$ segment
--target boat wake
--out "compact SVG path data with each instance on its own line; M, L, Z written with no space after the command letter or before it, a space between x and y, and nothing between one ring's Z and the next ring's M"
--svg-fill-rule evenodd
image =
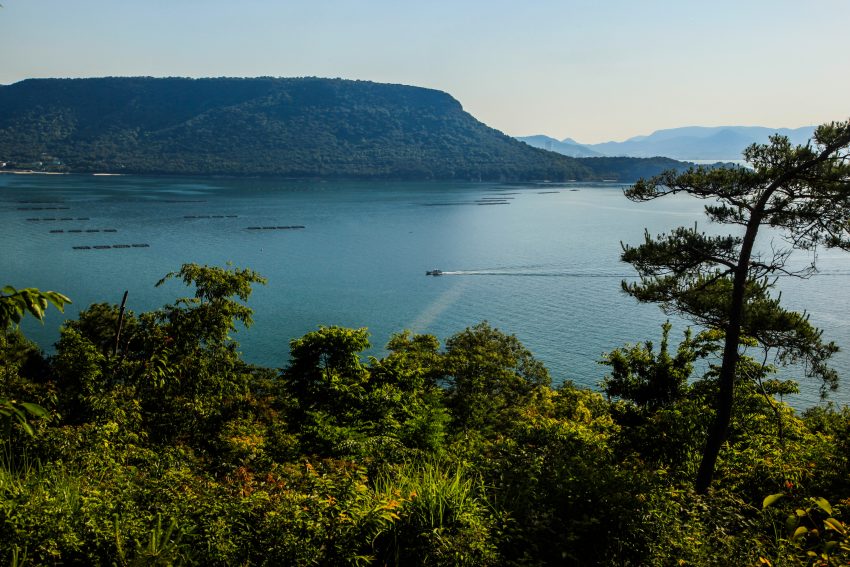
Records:
M565 271L552 271L548 270L534 271L515 271L503 270L445 270L441 272L441 276L487 276L510 277L551 277L574 278L615 278L619 279L635 277L635 274L613 273Z
M620 273L589 271L546 269L530 269L526 267L518 268L503 268L456 270L441 270L439 276L486 276L509 277L547 277L570 278L603 278L630 279L639 277L634 273ZM850 271L844 270L826 270L813 273L810 277L845 277L850 276ZM775 274L775 277L794 277L793 275L783 274Z

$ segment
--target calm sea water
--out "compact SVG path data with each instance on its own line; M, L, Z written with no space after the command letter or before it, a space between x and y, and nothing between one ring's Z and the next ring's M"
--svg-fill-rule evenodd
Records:
M648 204L634 204L623 198L621 186L606 184L526 184L391 183L121 177L0 175L0 283L61 291L73 299L67 317L93 302L119 302L124 290L129 290L128 307L136 311L151 310L187 293L176 281L155 289L158 279L186 262L249 267L268 277L269 285L257 288L249 303L255 310L255 326L237 335L247 360L279 368L288 362L288 340L327 324L370 328L375 355L380 355L390 335L403 329L436 334L441 340L482 320L516 336L548 366L556 382L568 380L594 387L606 374L598 362L602 353L627 343L658 339L664 316L655 305L640 305L620 291L620 282L633 276L630 266L618 262L621 242L640 243L646 228L655 233L702 220L700 201L673 196ZM786 305L808 310L814 323L825 329L825 336L850 350L849 298L850 254L826 251L819 259L823 274L804 281L785 278L779 282ZM44 326L31 322L24 329L48 351L57 338L61 314L52 311ZM817 385L801 379L803 391L798 406L817 402ZM850 359L845 351L834 361L843 376L850 376ZM147 243L147 247L80 250L73 246L109 246ZM437 268L449 273L441 277L426 277L425 271ZM676 321L673 339L678 339L686 325ZM846 403L848 385L832 399ZM250 229L250 227L304 226L300 229Z

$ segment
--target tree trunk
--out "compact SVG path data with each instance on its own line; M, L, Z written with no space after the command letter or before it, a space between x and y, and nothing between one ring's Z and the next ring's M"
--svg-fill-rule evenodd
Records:
M125 307L128 295L128 290L125 290L120 307L118 320L116 327L116 332L112 355L116 357L120 343L120 339L123 326L125 311Z
M736 273L729 324L727 327L721 368L718 379L718 385L719 389L716 402L715 415L705 446L695 482L695 490L702 495L706 493L712 481L715 467L719 452L726 438L730 422L734 398L734 384L738 355L738 346L742 316L743 304L743 289L746 283L746 276L742 277L744 281L739 295L738 275ZM738 294L741 301L736 301Z
M695 490L700 494L705 494L710 486L713 478L717 459L721 448L726 439L731 418L734 399L734 390L739 344L744 312L744 298L749 272L749 264L755 239L761 219L760 211L754 211L748 223L734 277L732 296L729 309L729 318L725 333L725 341L721 367L718 379L718 393L716 401L715 417L708 435L695 482Z

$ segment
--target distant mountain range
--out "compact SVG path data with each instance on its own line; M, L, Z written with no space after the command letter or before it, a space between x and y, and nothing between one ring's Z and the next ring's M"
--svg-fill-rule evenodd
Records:
M337 79L303 78L201 79L136 77L84 79L32 79L0 87L0 163L9 168L57 171L185 175L252 175L385 179L530 180L628 180L684 165L669 159L642 159L598 158L582 160L530 147L476 120L450 95L433 89Z
M588 157L601 157L605 155L601 152L597 151L586 145L580 144L572 139L568 138L560 140L543 135L536 135L525 137L518 137L517 139L533 147L555 152L568 156L577 158Z
M793 129L744 126L707 127L692 126L654 131L649 136L636 136L621 142L609 142L594 144L581 144L570 138L560 140L540 135L516 138L532 146L574 157L610 156L647 157L662 156L678 160L741 160L743 150L753 143L766 143L769 136L777 133L787 136L793 144L804 144L812 137L815 127L809 126Z

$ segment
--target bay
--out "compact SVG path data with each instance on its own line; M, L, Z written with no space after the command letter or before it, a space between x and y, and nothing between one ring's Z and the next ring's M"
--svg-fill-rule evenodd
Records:
M64 316L73 317L92 302L118 303L124 290L129 290L128 307L138 312L156 308L188 293L177 281L155 288L158 279L187 262L252 268L269 279L268 285L257 287L249 305L255 309L255 326L237 334L246 360L276 368L287 365L289 340L326 324L370 328L374 348L369 354L380 355L391 334L404 329L435 334L442 340L482 320L516 336L547 365L556 383L568 380L594 388L606 373L598 363L602 353L625 344L659 339L661 323L667 318L656 306L638 304L620 291L620 281L634 277L630 266L619 263L620 242L639 243L647 227L653 234L696 222L709 231L722 232L723 227L703 226L702 202L681 195L643 204L630 203L615 184L522 184L298 181L261 179L0 175L0 284L62 291L74 301ZM807 280L779 279L785 305L810 312L812 322L845 350L834 359L842 378L850 374L850 335L848 287L850 280L850 254L826 250L818 259L822 273ZM47 351L56 340L63 315L51 311L43 326L29 321L23 329ZM800 378L802 393L793 402L802 407L818 403L818 385ZM687 325L674 319L673 341L677 341ZM846 385L831 399L847 403ZM432 268L445 271L442 277L425 276ZM760 245L769 247L772 235L766 234Z

